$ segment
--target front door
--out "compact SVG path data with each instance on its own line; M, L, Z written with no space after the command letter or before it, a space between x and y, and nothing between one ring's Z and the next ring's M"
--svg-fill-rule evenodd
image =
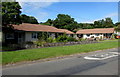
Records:
M18 35L18 43L23 43L24 41L24 32L19 32Z

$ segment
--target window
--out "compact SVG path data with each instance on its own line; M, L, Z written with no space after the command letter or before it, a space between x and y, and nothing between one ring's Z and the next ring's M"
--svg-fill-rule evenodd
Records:
M89 34L85 34L89 37L91 35Z
M99 36L99 34L94 34L97 36Z
M14 39L14 33L7 33L6 35L6 39Z
M32 33L32 38L36 38L35 39L37 38L37 33Z

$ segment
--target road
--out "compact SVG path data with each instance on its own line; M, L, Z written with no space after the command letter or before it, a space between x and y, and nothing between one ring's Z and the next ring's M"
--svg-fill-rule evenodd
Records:
M85 54L83 54L79 56L75 56L63 59L56 60L43 62L41 63L37 62L39 63L26 64L12 67L4 68L2 70L2 74L5 75L118 75L118 56L109 58L108 59L100 60L94 60L84 59L85 56L93 55L98 54L105 54L109 52L116 52L119 50L116 48L112 49L104 50L100 52L93 52Z

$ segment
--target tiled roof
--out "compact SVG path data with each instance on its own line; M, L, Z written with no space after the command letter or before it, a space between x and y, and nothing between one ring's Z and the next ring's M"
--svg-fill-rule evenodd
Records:
M18 30L27 31L37 31L50 32L56 32L63 33L63 31L56 28L52 26L43 25L37 24L33 24L23 23L19 25L13 25L14 29Z
M76 34L84 34L97 33L113 33L114 32L114 28L100 28L98 29L82 29L76 32Z
M66 29L58 29L66 33L67 34L74 34L74 33Z

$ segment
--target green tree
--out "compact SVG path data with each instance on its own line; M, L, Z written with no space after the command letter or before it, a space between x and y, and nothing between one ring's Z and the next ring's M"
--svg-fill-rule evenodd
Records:
M105 18L105 27L107 28L114 27L114 26L113 22L111 18Z
M113 22L111 18L105 18L105 21L104 19L96 21L94 21L94 28L109 28L114 27L114 26Z
M57 27L58 28L62 28L67 29L72 31L77 28L78 24L75 20L74 22L74 18L72 18L68 15L62 14L58 14L57 17L53 22L53 26Z
M115 23L115 30L119 32L120 32L120 22L116 22L118 23Z
M120 25L120 22L116 22L118 23L115 23L115 27L116 26Z
M95 21L94 24L94 28L103 28L105 26L105 22L103 18L102 20Z
M44 23L42 24L52 26L53 24L53 20L49 19Z
M93 24L86 23L82 23L82 29L93 29L93 27L94 29Z
M20 16L21 12L21 10L20 12L21 7L18 2L2 2L2 24L3 26L7 26L11 24L20 24L21 22Z
M32 16L28 16L24 14L22 14L21 17L22 22L25 23L38 24L38 22L36 18Z

